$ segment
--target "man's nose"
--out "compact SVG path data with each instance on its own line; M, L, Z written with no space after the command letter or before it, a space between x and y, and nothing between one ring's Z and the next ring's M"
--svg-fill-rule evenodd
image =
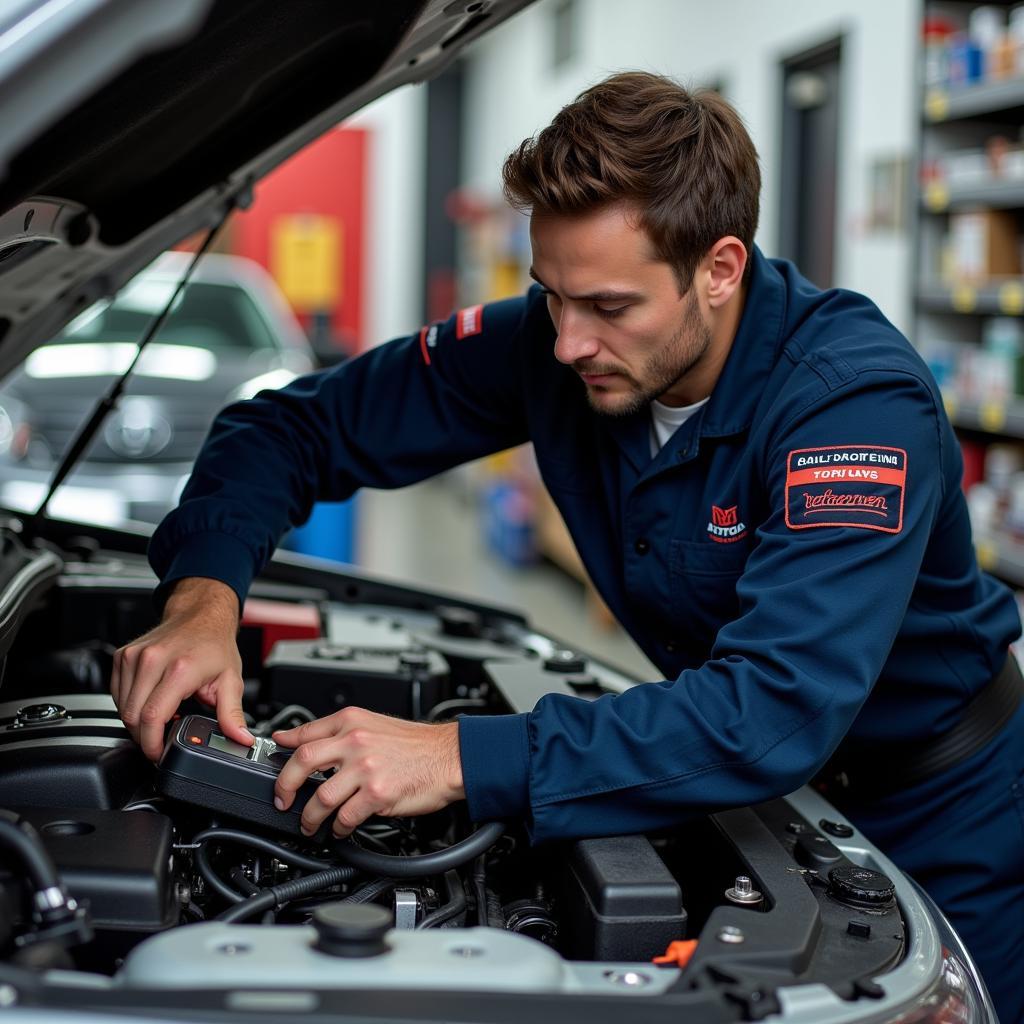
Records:
M599 341L588 331L585 319L573 316L564 309L557 325L558 332L554 349L555 358L563 364L571 365L582 359L590 359L597 355L600 348Z

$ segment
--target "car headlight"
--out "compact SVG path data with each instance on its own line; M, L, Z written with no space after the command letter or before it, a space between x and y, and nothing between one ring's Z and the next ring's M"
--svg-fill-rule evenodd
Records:
M278 368L262 374L248 380L231 392L228 397L229 402L247 400L253 397L261 390L282 388L293 381L299 375L292 371L284 368Z
M915 880L910 878L911 883L919 896L929 909L941 943L942 963L940 975L928 993L919 999L912 1009L891 1020L888 1024L946 1024L951 1021L960 1024L996 1024L997 1016L984 983L968 951L940 909Z
M6 398L0 404L0 457L8 457L15 460L22 460L27 453L31 436L31 430L22 404Z

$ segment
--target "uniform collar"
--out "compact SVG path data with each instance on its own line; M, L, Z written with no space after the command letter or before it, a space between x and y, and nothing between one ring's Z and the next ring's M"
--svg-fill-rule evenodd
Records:
M750 426L764 383L775 364L786 311L786 289L783 277L755 245L753 249L750 281L740 324L725 364L708 402L682 429L691 428L694 437L724 437L744 432ZM632 416L607 420L605 426L634 467L641 472L651 466L650 443L650 410L646 408ZM677 452L678 457L689 457L696 447Z
M741 320L727 359L704 412L699 433L705 437L723 437L743 432L749 428L766 381L776 363L786 308L786 286L783 278L755 245L753 249L751 275Z

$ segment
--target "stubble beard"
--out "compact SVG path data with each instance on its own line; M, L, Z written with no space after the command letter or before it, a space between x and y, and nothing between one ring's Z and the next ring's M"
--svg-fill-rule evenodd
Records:
M601 415L616 418L623 418L637 414L662 395L698 363L710 346L712 335L700 312L696 298L691 292L679 327L669 342L651 356L643 368L641 377L637 378L617 368L612 371L630 386L631 391L620 397L618 403L610 406L600 400L604 392L599 386L586 388L587 400L592 410ZM600 367L586 368L583 372L598 373L603 372Z

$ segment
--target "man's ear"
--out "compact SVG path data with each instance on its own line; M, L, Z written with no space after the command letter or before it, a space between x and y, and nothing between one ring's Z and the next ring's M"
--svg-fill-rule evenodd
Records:
M717 241L707 253L702 263L707 275L708 288L706 293L709 306L713 309L719 308L726 304L741 285L748 258L747 250L743 243L734 236L725 236Z

